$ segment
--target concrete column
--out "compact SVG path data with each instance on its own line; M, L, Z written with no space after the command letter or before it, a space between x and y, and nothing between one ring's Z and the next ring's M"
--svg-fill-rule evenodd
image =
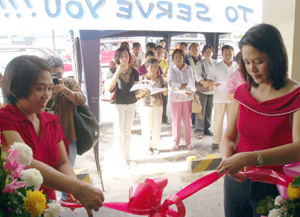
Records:
M293 54L292 61L292 78L297 81L300 82L300 0L296 0L295 15L294 35Z
M289 76L294 79L300 82L300 21L300 0L263 0L263 9L262 22L265 23L271 24L277 27L280 31L282 35L287 51L289 62Z

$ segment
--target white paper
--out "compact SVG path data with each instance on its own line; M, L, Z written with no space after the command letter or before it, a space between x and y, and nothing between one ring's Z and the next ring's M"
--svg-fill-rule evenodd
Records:
M173 92L177 94L181 94L188 95L185 93L189 92L191 92L186 89L180 89Z
M130 91L133 91L142 89L146 89L150 90L150 95L151 95L161 92L165 91L168 88L163 88L153 87L149 84L134 84L131 89Z

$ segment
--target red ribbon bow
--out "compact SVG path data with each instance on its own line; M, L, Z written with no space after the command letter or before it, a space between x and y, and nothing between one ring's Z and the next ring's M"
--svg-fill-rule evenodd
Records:
M184 217L186 213L185 207L182 201L183 200L188 197L219 179L223 175L219 176L214 172L210 174L199 179L177 193L169 195L165 201L161 205L161 202L163 191L167 184L168 180L164 178L150 179L146 179L144 183L138 184L130 188L129 194L130 198L128 203L118 202L104 203L104 207L117 210L124 212L133 214L138 215L147 215L150 217ZM178 210L176 211L169 207L175 204Z

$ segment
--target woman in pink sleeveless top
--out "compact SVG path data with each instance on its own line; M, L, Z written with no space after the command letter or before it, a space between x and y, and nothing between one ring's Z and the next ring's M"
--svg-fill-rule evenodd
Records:
M222 163L217 167L218 175L227 172L224 184L224 204L226 217L231 216L237 217L260 216L256 211L257 203L267 195L276 196L279 194L276 186L247 180L242 180L235 174L248 166L267 167L282 172L283 165L300 161L300 110L300 84L287 76L288 64L286 50L279 31L273 26L265 24L261 24L253 27L244 35L239 44L242 54L242 61L240 71L244 76L246 83L238 87L235 93L227 128L221 143Z

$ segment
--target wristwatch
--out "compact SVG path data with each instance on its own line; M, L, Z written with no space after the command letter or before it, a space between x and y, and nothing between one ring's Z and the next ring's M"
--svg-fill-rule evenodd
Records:
M259 167L261 167L264 161L263 162L263 158L262 155L260 151L255 151L255 152L257 156L256 166Z

